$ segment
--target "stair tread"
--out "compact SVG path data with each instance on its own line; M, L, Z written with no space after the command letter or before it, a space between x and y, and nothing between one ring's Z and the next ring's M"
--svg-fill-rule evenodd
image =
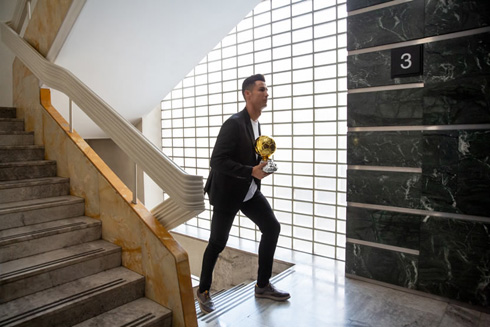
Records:
M34 145L30 144L32 145L0 145L0 150L8 150L25 149L44 149L44 146L42 145Z
M82 198L70 195L60 196L54 197L29 200L13 202L5 203L0 203L0 215L5 214L24 211L29 210L40 209L54 206L65 205L69 203L77 203L84 202L84 199Z
M34 160L32 161L26 161L10 162L6 162L0 163L0 168L13 167L32 166L51 165L57 164L55 160Z
M2 263L2 269L0 275L0 285L24 278L61 268L76 263L81 262L112 253L122 251L119 246L103 240L95 240L97 241L88 242L68 247L9 261Z
M25 119L17 118L0 118L0 122L4 121L9 122L23 122L24 120Z
M0 181L0 189L4 189L22 187L26 187L39 185L48 184L64 183L70 180L69 179L69 178L54 176L56 177L46 177L30 179L16 180L4 181Z
M30 131L5 131L1 130L0 133L0 135L34 135L34 132Z
M77 306L77 303L89 301L91 297L96 294L100 294L112 289L142 281L144 277L124 267L119 267L108 270L67 283L45 290L22 297L0 305L0 312L4 313L0 318L0 325L9 323L25 321L42 315L46 313L51 313L67 308Z
M141 298L116 308L112 310L78 324L72 327L107 327L128 325L132 326L138 322L137 326L144 326L143 322L150 324L155 322L157 319L166 318L171 318L172 311L169 309L147 298ZM169 321L167 326L171 326L171 322Z
M16 243L63 233L70 231L101 225L100 220L84 216L72 218L63 219L20 227L12 228L0 231L0 246L8 244Z

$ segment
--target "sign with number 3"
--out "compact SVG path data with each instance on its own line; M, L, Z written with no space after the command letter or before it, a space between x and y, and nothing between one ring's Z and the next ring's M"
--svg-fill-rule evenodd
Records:
M414 76L423 75L423 45L416 45L407 47L392 49L391 52L391 77L394 78L399 77Z

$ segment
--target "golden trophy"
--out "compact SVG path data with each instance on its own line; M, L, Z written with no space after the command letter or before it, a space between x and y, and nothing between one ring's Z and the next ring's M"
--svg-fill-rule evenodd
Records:
M262 135L258 137L255 141L255 149L256 153L260 155L262 159L261 163L262 162L267 162L267 164L263 167L263 171L267 173L272 173L278 170L276 163L273 160L268 158L276 151L276 145L274 140L270 137Z

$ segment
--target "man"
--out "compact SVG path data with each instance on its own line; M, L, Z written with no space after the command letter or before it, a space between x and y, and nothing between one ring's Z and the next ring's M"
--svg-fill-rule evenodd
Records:
M267 105L268 91L263 74L259 74L248 77L243 83L242 93L247 106L240 112L233 115L224 122L217 138L210 162L211 170L204 191L208 193L209 199L214 208L209 242L204 254L199 288L197 292L198 301L202 312L207 313L214 311L214 304L209 293L212 281L212 274L219 255L225 247L233 221L239 210L254 222L259 228L262 233L258 254L259 258L258 278L255 288L255 296L280 301L284 301L290 298L289 293L278 290L269 282L272 272L273 259L280 231L280 225L273 212L270 205L260 190L261 180L269 174L262 170L266 163L260 163L260 157L255 153L254 144L255 140L260 134L260 127L258 120L263 108Z

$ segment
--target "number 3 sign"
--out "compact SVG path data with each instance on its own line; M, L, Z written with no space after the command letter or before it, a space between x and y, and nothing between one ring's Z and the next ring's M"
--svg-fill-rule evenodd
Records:
M392 49L391 52L391 78L399 77L416 76L423 74L423 45L416 45L407 47Z

